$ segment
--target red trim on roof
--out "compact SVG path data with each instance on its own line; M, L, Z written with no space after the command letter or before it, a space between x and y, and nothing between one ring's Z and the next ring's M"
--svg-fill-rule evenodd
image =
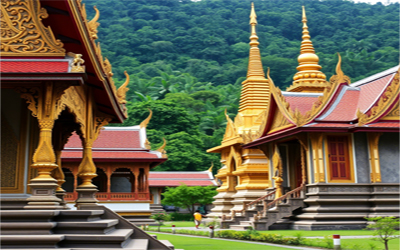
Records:
M1 73L64 73L68 72L69 65L68 61L1 61Z
M191 172L185 173L166 173L150 172L149 178L178 178L193 179L197 179L201 178L205 179L209 179L209 174L204 172L197 172L189 173Z

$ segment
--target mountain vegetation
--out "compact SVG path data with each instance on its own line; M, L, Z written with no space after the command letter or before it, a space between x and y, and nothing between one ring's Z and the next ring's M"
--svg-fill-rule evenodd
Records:
M219 166L219 156L205 153L206 149L219 145L225 130L226 120L224 114L226 108L230 117L237 113L241 82L246 78L249 46L249 24L250 0L203 0L199 1L181 0L125 0L113 1L111 5L109 0L84 0L89 17L95 14L91 6L96 5L100 12L99 40L104 54L111 62L117 83L121 84L124 80L123 71L127 70L132 79L129 85L128 100L129 119L122 125L138 125L148 114L147 108L152 108L154 115L148 127L148 135L153 148L161 146L163 136L168 142L166 149L170 159L155 170L206 170L214 161L214 165ZM291 85L292 78L296 71L301 39L301 6L305 4L310 33L315 49L320 59L320 64L328 79L333 73L337 61L336 51L342 55L342 70L355 81L397 65L399 58L399 3L385 6L379 3L372 5L341 0L291 0L254 0L257 14L257 33L259 37L263 67L271 67L271 77L282 90Z

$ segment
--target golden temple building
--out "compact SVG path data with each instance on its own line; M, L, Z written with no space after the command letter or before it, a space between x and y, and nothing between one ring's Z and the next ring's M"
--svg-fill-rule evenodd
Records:
M366 217L399 215L399 105L399 66L395 67L353 83L341 69L341 60L339 55L335 75L327 81L312 43L304 7L302 16L303 32L297 71L293 78L293 84L285 91L281 91L274 83L268 73L265 79L259 54L257 36L255 31L256 15L252 4L250 19L251 30L250 43L250 54L247 78L243 83L239 111L234 121L228 120L226 132L221 145L207 151L221 154L221 162L223 166L216 175L222 182L215 200L211 215L220 216L223 228L239 229L254 228L258 230L279 229L327 230L338 229L361 229L367 225Z

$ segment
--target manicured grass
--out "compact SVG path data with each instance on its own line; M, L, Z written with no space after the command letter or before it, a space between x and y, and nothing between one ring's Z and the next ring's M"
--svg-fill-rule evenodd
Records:
M267 231L259 231L260 233L277 234L285 236L297 236L300 232L303 237L322 236L320 237L329 236L334 234L338 234L342 236L355 236L368 235L372 235L372 231L366 230L339 230L319 231L315 231L295 230L271 230ZM397 233L398 236L400 233L398 232Z
M270 246L254 244L243 242L237 242L206 238L194 237L188 237L169 234L159 234L152 232L149 233L157 235L159 240L167 240L171 242L175 247L175 249L196 250L223 250L227 249L232 250L243 250L247 249L256 250L272 250L279 249L283 250L288 248L277 247L275 246Z
M174 227L195 227L195 223L191 221L167 221L169 222L165 222L163 223L165 224L160 227L164 227L171 228L173 224L174 225L176 226Z
M342 239L341 241L342 249L346 250L347 249L355 249L376 250L381 250L385 249L383 243L370 238L366 239ZM389 249L391 250L395 250L400 249L400 241L399 239L389 240ZM376 248L372 248L373 244Z

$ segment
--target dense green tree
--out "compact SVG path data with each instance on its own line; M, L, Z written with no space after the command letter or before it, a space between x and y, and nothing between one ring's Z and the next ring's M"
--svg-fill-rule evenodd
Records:
M210 204L214 201L213 197L217 194L216 187L212 186L203 187L201 186L187 186L183 184L183 185L176 187L167 187L165 192L163 193L164 199L162 200L162 204L169 205L177 206L178 207L187 208L192 215L194 212L194 204Z

